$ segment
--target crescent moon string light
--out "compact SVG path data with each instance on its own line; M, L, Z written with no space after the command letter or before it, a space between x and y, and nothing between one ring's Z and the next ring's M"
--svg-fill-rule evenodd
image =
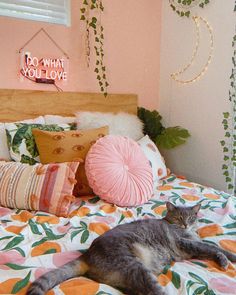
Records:
M180 70L176 72L171 74L171 78L180 83L185 84L191 83L196 81L202 77L206 72L211 61L213 56L213 49L214 45L213 38L213 31L208 21L202 17L198 16L193 16L192 19L194 22L196 30L196 41L192 56L190 62L186 65ZM199 30L200 25L200 21L201 21L205 24L210 36L210 45L209 54L207 60L202 69L196 76L190 79L185 80L178 77L182 74L192 65L196 57L197 53L199 49L200 41L200 28Z

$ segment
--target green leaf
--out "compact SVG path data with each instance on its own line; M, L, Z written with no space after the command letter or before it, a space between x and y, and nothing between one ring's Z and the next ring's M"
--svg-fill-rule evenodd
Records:
M32 248L44 243L45 242L49 240L48 237L46 237L42 238L42 239L38 241L33 243L31 247L32 247Z
M186 288L188 295L189 293L190 288L196 283L193 281L189 280L186 285Z
M197 275L191 272L189 272L189 275L201 284L207 286L206 282L200 277Z
M32 165L36 164L38 162L36 160L28 156L23 154L22 156L21 154L21 158L20 162L23 163L27 164Z
M197 295L201 294L205 291L207 287L205 286L201 286L199 287L194 291L193 295Z
M0 241L7 239L9 239L13 237L12 235L10 236L5 236L1 238L0 237Z
M180 281L180 275L174 271L172 271L172 282L177 290L178 289L180 288L181 279Z
M160 135L164 128L161 122L162 117L160 115L156 110L152 111L146 109L142 107L139 107L138 110L138 116L140 120L144 123L144 134L147 134L153 141L159 135Z
M3 251L6 250L12 249L12 248L21 243L24 239L25 238L21 235L19 236L18 236L14 238L2 249Z
M50 254L57 253L57 250L53 248L46 250L43 255Z
M37 224L31 219L30 218L29 222L28 222L31 229L32 233L39 235L43 235L42 234L39 230Z
M124 214L122 214L119 221L118 222L119 225L125 218Z
M38 155L39 157L39 153L37 148L36 143L33 136L29 136L29 137L25 139L25 143L27 151L28 151L33 158L37 157Z
M229 229L236 228L236 222L232 223L222 226L225 228Z
M32 268L32 266L24 266L11 263L6 263L5 265L14 270L21 270L25 269Z
M14 286L11 293L14 294L18 293L19 291L25 287L26 287L29 282L31 274L31 271L30 271L25 278L17 282Z
M225 119L228 119L230 115L230 113L228 112L223 112L223 115Z
M80 224L83 229L87 229L87 224L85 222L81 221L80 220Z
M89 231L88 230L84 230L83 234L81 236L81 241L80 239L81 244L85 243L87 240L89 236Z
M203 218L198 220L199 222L208 224L213 223L211 220L205 219Z
M78 229L80 230L73 231L71 234L71 242L74 238L75 237L80 233L85 230L83 229Z
M187 138L190 137L189 131L178 126L174 127L171 127L164 129L160 135L156 137L155 142L158 146L163 148L166 149L170 149L185 143Z
M89 203L94 204L96 203L101 199L97 196L95 196L95 197L88 200Z

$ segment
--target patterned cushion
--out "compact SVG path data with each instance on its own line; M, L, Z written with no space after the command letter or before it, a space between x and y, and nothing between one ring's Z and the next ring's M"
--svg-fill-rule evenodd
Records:
M30 165L17 162L0 162L0 205L3 206L12 208L36 210L40 210L61 216L67 216L71 203L74 199L73 190L75 183L75 174L79 164L79 162L75 162L43 165L41 164Z
M44 130L60 131L67 130L75 129L77 127L74 125L67 124L55 125L57 124L51 125L36 124L16 123L5 123L6 132L7 136L9 149L11 158L15 161L32 165L39 162L39 154L32 133L32 128L38 128Z
M0 160L9 161L11 160L11 158L8 147L7 141L7 137L5 128L5 124L8 124L6 123L0 123ZM38 117L33 119L30 119L22 121L21 122L22 123L32 124L30 123L38 124L45 124L45 121L43 117L41 116ZM20 122L15 122L15 123L19 123Z
M40 160L42 163L63 162L67 162L77 160L84 161L87 154L91 146L95 143L97 139L104 136L108 134L108 127L101 127L101 128L86 130L67 131L57 132L53 132L45 131L37 129L33 129L33 133L39 152L40 156ZM78 183L75 187L74 193L77 197L77 195L81 195L92 194L93 192L88 184L86 175L84 169L84 163L81 163L77 172L76 177Z
M154 184L164 177L168 176L167 175L167 169L164 160L154 142L150 139L148 135L146 135L138 141L138 143L143 151L149 162L152 168Z
M95 193L96 194L107 202L115 204L119 206L135 206L140 205L148 201L153 196L153 185L152 170L147 159L138 144L133 140L127 137L109 135L97 141L89 151L86 159L85 168L89 183Z

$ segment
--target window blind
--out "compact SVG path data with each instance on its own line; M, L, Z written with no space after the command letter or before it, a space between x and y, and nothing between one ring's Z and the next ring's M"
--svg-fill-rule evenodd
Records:
M20 18L38 21L67 25L68 27L70 24L70 0L0 0L0 15L5 16Z

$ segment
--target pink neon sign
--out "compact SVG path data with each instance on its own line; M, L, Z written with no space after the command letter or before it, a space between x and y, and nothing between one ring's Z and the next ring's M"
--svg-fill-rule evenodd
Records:
M24 56L24 61L21 70L21 74L26 77L37 82L44 81L67 81L67 71L65 70L66 64L68 61L62 58L43 58L39 59L39 58L34 56L32 57L26 54Z

